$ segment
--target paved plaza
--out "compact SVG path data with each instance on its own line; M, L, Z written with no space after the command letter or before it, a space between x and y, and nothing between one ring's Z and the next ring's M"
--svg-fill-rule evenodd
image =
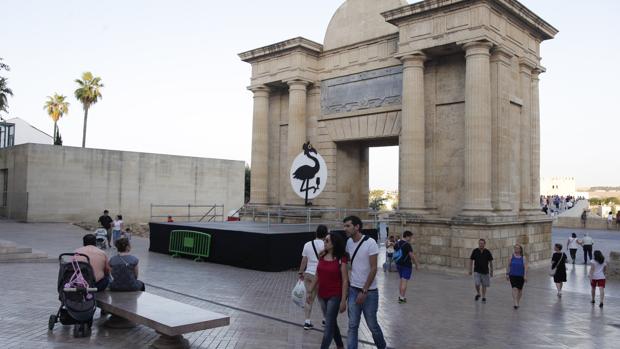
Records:
M473 301L473 284L469 277L424 271L417 272L408 290L408 304L397 304L398 274L378 272L380 295L379 320L390 348L617 348L620 341L620 282L608 282L604 309L591 306L586 268L579 264L568 268L568 280L562 300L556 297L554 287L544 268L533 271L526 286L521 308L513 311L508 283L500 275L493 278L487 304ZM198 263L185 259L173 259L169 256L148 252L148 239L133 237L133 253L140 258L141 279L145 281L149 292L230 316L230 326L185 335L194 348L318 348L322 337L320 325L315 331L302 330L303 312L290 301L290 291L296 280L296 272L267 273L208 263ZM96 312L92 337L74 339L70 327L58 324L53 333L47 330L48 316L57 311L59 303L55 288L58 266L56 260L58 254L71 251L80 244L85 230L66 224L26 224L0 220L0 239L9 240L48 252L50 261L35 263L0 263L0 348L147 348L158 336L152 329L141 326L130 329L110 329L100 326L102 321ZM595 240L595 248L620 250L620 232L589 231ZM360 348L373 348L371 334L364 325L360 330ZM568 235L575 230L554 229L554 241L565 242ZM347 320L345 314L339 317L340 326L346 334ZM313 314L313 323L321 324L317 305ZM577 261L584 263L580 252Z

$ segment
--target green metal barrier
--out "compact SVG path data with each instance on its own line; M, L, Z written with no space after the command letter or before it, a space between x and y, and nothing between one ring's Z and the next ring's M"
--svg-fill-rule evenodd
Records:
M184 255L195 256L194 261L200 261L204 258L209 258L210 251L211 235L206 233L193 231L181 230L173 230L170 235L169 246L169 250L172 254L172 257L177 257L180 255Z

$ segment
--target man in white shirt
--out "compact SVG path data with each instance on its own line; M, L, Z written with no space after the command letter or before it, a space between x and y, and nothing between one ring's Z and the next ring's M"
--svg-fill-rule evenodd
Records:
M584 256L584 264L588 265L588 257L591 261L592 260L593 240L592 236L591 238L588 233L585 233L583 238L581 240L580 244L582 245Z
M328 232L326 225L320 225L317 227L315 239L306 243L302 251L302 261L300 266L298 275L300 280L304 281L306 292L311 297L307 297L304 309L305 316L304 327L305 330L309 330L313 328L313 325L311 321L311 313L313 304L317 293L318 287L315 287L313 292L309 293L310 288L316 277L316 272L320 253L324 250L324 240ZM308 299L312 302L308 303Z
M378 300L379 296L375 277L377 272L377 259L379 251L377 242L370 237L362 235L362 222L359 217L349 216L343 220L345 232L348 238L346 245L346 250L351 259L350 281L348 297L348 311L349 323L347 343L347 349L356 349L358 345L358 330L362 312L371 333L375 344L379 349L383 349L387 347L381 328L377 322Z

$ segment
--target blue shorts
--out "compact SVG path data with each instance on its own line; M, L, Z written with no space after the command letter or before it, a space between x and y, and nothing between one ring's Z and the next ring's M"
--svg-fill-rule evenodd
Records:
M397 265L397 269L399 273L399 275L401 279L410 280L410 279L412 275L412 267Z

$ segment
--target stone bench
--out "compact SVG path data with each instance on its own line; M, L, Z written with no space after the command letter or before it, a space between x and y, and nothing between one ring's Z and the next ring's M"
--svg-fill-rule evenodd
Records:
M189 348L189 343L182 335L186 333L230 325L230 317L190 305L145 292L116 292L104 291L96 294L97 306L106 312L134 324L140 324L154 329L161 336L152 344L153 348L165 349L180 348ZM110 327L122 327L114 324L114 320L110 319Z

